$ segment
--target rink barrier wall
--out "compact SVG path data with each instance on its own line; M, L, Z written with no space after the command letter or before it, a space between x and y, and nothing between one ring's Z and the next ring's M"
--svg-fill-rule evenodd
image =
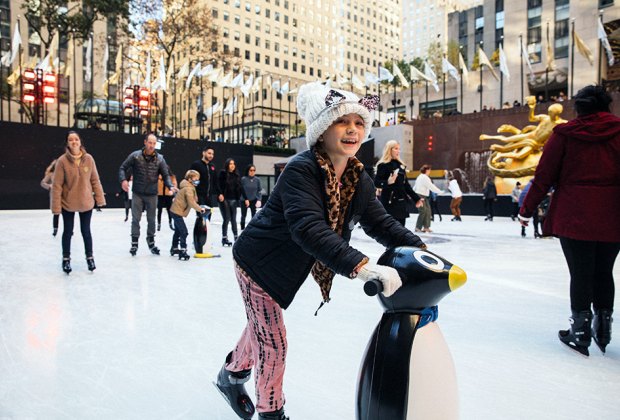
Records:
M2 148L0 155L0 210L19 209L49 209L49 193L39 185L46 168L53 160L64 153L64 144L68 130L66 127L57 127L6 122L1 122ZM121 190L118 180L118 170L121 164L131 152L142 148L145 135L129 134L88 129L75 130L80 134L87 152L94 157L105 193L108 207L123 207L123 201L115 195ZM165 137L159 152L163 154L172 171L180 181L192 162L201 158L202 148L208 144L213 147L215 154L214 163L218 171L223 168L224 162L227 158L234 158L240 174L253 159L253 147L244 145L214 142L195 141Z

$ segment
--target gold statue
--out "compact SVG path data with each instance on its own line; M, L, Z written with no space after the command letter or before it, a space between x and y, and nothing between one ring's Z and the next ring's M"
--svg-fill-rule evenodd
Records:
M521 130L507 123L499 127L498 133L512 133L508 136L500 135L480 135L480 140L500 140L505 145L497 144L491 145L489 149L493 151L487 163L488 168L497 176L503 178L518 178L534 174L537 165L540 158L541 150L550 136L554 126L568 122L559 116L563 111L562 105L555 103L548 107L548 114L533 115L537 99L533 96L527 96L526 101L530 109L529 116L529 121L538 122L538 126L528 125Z

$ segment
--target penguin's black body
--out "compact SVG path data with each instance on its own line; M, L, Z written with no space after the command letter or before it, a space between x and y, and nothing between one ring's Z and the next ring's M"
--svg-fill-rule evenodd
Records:
M387 250L379 259L378 264L394 267L399 273L404 286L388 298L379 293L379 299L385 311L369 342L361 365L357 393L356 420L404 420L432 418L451 419L458 417L458 401L453 363L447 346L436 323L437 311L436 306L443 297L463 284L467 278L463 270L431 252L413 247L401 247ZM440 390L433 396L435 387Z

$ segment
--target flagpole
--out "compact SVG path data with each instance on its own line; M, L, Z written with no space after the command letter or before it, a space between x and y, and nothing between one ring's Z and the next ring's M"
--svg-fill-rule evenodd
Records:
M575 36L575 18L571 19L571 30L572 34L571 47L571 54L570 75L571 73L570 82L570 98L574 97L573 96L574 90L573 91L574 85L574 58Z
M61 36L60 31L60 27L59 25L57 29L58 31L58 42L57 46L58 62L58 66L56 74L57 74L57 83L59 86L60 76L60 38ZM60 127L60 96L59 91L57 85L57 100L56 104L57 108L57 127Z
M461 64L460 69L460 77L461 75L460 84L460 93L461 99L460 104L461 110L460 108L460 113L463 114L463 67ZM463 47L461 44L459 47L459 51L460 55L459 60L461 60Z
M279 113L280 119L279 124L281 128L282 125L282 103L281 105L283 93L279 92ZM282 80L280 77L280 91L282 90Z
M480 52L479 54L479 60L480 80L479 90L480 96L479 94L480 104L480 111L482 111L483 107L483 80L482 65L480 62ZM479 44L480 44L480 49L482 49L483 45L483 41L481 40Z
M523 37L521 32L519 36L520 48L520 68L521 90L521 104L524 104L524 81L523 60Z
M545 71L545 101L549 101L548 88L548 83L549 63L549 57L547 57L547 61ZM549 52L551 48L550 44L549 33L549 20L547 20L546 34L547 40L548 49L547 53Z
M110 57L109 51L109 47L111 38L109 35L107 38L107 44L108 54L107 61L105 64L105 76L107 81L106 88L106 131L110 131L110 127L109 102L109 93L110 89L109 88L110 83L109 76L109 60L110 62L109 55Z
M599 36L599 53L598 70L598 74L597 81L598 79L598 84L602 84L602 60L603 48L602 41ZM603 10L599 10L599 19L602 26L603 18Z
M500 68L500 101L498 109L502 109L503 103L503 71L501 71L501 66ZM500 38L500 44L502 47L503 49L503 34Z
M413 120L413 82L413 78L410 83L410 102L409 100L410 108L410 120Z
M396 78L394 78L393 85L394 91L393 100L393 104L394 108L393 109L394 121L394 125L398 124L397 123L397 119L396 102L397 101L396 96Z
M94 35L91 31L91 57L90 59L91 63L91 68L90 72L91 76L90 85L91 94L90 103L90 117L92 118L93 109L94 93Z
M425 96L426 94L425 107L424 118L428 118L428 80L425 80Z
M290 139L291 113L291 96L287 91L288 109L288 128L289 126L288 133L288 139L289 137L288 146L289 150L290 148ZM290 78L288 79L289 87L289 93L290 91Z
M23 99L23 87L21 82L20 84L20 123L23 123L23 117L24 113L23 102L22 97ZM18 57L19 61L19 73L20 79L22 76L22 46L20 42L19 47ZM18 32L20 35L20 39L21 37L21 26L19 16L16 23L18 28Z
M443 67L442 69L442 76L443 82L442 80L443 88L442 108L442 116L445 116L445 109L446 89L446 75L444 71L443 73ZM446 57L446 54L444 54L444 59L448 59Z
M71 77L73 80L73 117L74 123L73 121L73 126L77 127L77 122L75 117L77 101L77 90L76 86L77 80L76 73L75 46L75 30L72 35L73 50L72 65L73 68Z
M203 84L203 78L201 75L200 80L200 106L198 110L199 114L198 113L199 121L199 134L200 140L203 140L204 134L204 124L203 117L204 111Z

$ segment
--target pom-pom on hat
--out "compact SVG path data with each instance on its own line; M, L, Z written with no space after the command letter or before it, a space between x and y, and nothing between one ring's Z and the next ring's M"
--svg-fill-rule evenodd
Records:
M357 114L365 121L365 134L362 142L368 137L372 124L372 120L370 111L376 108L379 99L377 96L360 98L352 92L333 89L320 82L313 82L302 85L299 89L297 100L297 111L306 124L306 141L309 148L316 144L317 140L332 124L339 117L349 114Z

